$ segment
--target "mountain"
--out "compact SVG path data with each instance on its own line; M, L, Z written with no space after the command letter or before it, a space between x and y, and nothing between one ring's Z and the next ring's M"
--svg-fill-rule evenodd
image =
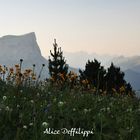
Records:
M105 67L109 66L110 62L111 63L110 59L111 61L114 57L115 59L115 56L108 55L104 54L105 55L99 55L95 53L91 53L90 55L89 53L82 51L78 51L80 52L64 52L64 56L65 56L68 63L69 64L74 67L82 69L84 69L85 65L88 60L92 60L96 59L102 63L102 65L107 66Z
M140 65L140 56L134 56L130 57L118 56L120 57L113 58L111 61L115 64L121 67L123 70L132 69L133 71L140 72L140 69L139 69L135 67L139 67Z
M42 72L41 79L46 79L44 78L49 77L48 63L47 59L45 59L42 55L39 47L37 43L35 34L34 32L23 35L17 36L13 35L9 35L1 37L0 40L0 63L1 65L5 65L9 67L14 67L15 64L19 64L21 58L22 59L23 59L22 69L31 68L32 68L33 64L36 64L35 71L37 75L39 74L42 67L42 64L45 64L45 67ZM71 67L69 69L73 71L77 72L78 70Z
M39 47L37 43L35 34L34 32L19 36L11 35L5 36L0 38L0 64L12 67L16 64L18 64L20 59L23 59L23 69L27 68L31 68L34 63L36 66L36 72L38 75L41 69L43 63L44 64L46 65L43 71L41 79L46 79L44 78L49 77L48 62L42 55ZM75 53L64 52L64 56L66 57L67 63L71 66L76 67L74 68L70 67L70 70L74 71L78 73L79 68L84 69L85 65L88 60L92 60L95 58L99 61L100 61L102 65L106 68L110 66L111 62L112 62L117 66L121 67L122 71L124 71L126 80L130 82L134 89L140 89L140 56L127 57L121 56L101 55L94 53L89 54L85 52L73 52Z
M138 90L140 90L140 73L136 72L132 70L129 69L125 71L125 78L127 82L130 82L131 86L132 84L133 89Z
M38 74L41 69L42 65L43 64L48 65L48 61L41 55L41 52L37 43L35 34L34 32L19 36L12 35L4 36L0 38L0 64L8 66L13 67L14 65L19 63L20 59L23 59L23 69L28 68L32 68L32 65L35 64L36 66L36 73ZM42 74L42 75L45 79L47 75L48 77L48 69L46 66Z

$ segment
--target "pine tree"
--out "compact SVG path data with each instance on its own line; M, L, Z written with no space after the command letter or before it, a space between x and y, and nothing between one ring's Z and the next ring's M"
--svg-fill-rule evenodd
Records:
M89 61L86 63L85 70L83 71L79 70L80 75L80 79L82 80L87 79L91 85L95 86L97 89L104 89L104 84L105 86L104 81L104 79L106 72L103 66L101 66L101 62L100 64L95 58L94 61L87 60Z
M52 60L49 56L49 72L52 79L53 77L53 81L57 81L61 79L60 78L63 80L64 80L68 71L68 65L67 65L64 57L63 56L63 52L61 51L61 47L58 47L57 42L56 44L56 39L54 39L54 45L53 43L54 48L53 53L50 49L50 54L52 58Z
M111 65L108 69L106 76L106 85L107 91L111 92L113 88L114 89L117 91L119 91L120 87L123 87L124 86L125 88L126 82L124 79L124 72L121 71L119 67L115 67L113 63L111 63Z

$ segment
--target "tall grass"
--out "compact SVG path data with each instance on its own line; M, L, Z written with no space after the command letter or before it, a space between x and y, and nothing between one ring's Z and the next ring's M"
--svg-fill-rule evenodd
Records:
M88 86L78 85L70 81L65 84L58 83L52 84L51 80L47 82L43 82L39 84L33 84L39 78L33 78L32 71L26 70L25 74L21 73L21 68L20 66L19 73L17 67L14 73L12 69L11 70L12 74L7 70L10 76L10 79L6 79L5 72L2 73L3 80L0 80L0 139L3 140L70 140L72 139L77 140L81 140L86 137L84 137L81 135L76 135L73 137L67 134L53 135L43 134L47 127L48 128L59 130L66 127L69 131L72 128L80 128L84 130L93 130L94 134L88 136L86 139L92 140L140 140L140 134L139 132L140 128L140 100L134 97L133 98L128 95L122 95L114 93L114 95L108 95L99 90L97 95L96 93L96 89L84 89ZM22 79L22 75L25 75L24 79ZM85 84L85 81L82 82Z

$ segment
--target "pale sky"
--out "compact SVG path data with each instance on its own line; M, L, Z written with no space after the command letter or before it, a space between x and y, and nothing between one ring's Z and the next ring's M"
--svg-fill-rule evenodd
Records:
M0 36L9 35L20 35L32 32L36 32L37 41L41 49L43 55L46 56L49 54L49 50L53 48L52 45L54 37L57 39L58 45L62 47L62 50L69 52L81 51L85 51L90 53L93 52L100 54L110 54L130 56L131 55L140 55L140 0L0 0Z

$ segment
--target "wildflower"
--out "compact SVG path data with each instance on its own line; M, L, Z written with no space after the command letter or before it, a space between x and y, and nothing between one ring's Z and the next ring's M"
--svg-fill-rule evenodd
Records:
M17 105L17 108L21 107L19 106L21 105Z
M40 95L38 92L37 94L38 98Z
M4 70L1 72L4 74L7 72Z
M25 129L27 129L27 126L25 125L22 127Z
M129 108L125 111L129 112L132 112L132 108Z
M44 127L48 127L49 124L47 122L43 122L42 125Z
M85 115L88 111L88 109L84 109L84 110Z
M60 73L59 75L63 81L65 80L64 75L65 74Z
M83 80L82 79L82 84L86 85L87 84L89 83L87 79Z
M29 126L33 126L33 125L32 121L30 124L29 122Z
M23 90L20 90L20 93L23 93Z
M64 104L65 103L61 101L59 102L58 103L58 107L62 107Z
M36 80L36 76L34 76L36 75L32 76L32 80Z
M123 86L122 87L121 86L119 90L121 91L119 92L125 92L125 87Z
M55 81L53 77L50 77L50 81Z
M7 98L6 96L3 96L3 97L4 102Z
M10 110L9 106L6 106L5 110L8 111Z
M32 100L29 102L34 103L34 101Z
M33 71L31 69L27 69L24 71L28 74L29 74Z
M19 68L19 65L17 64L14 66L17 68Z
M110 111L110 107L107 107L107 111Z
M73 111L76 111L75 107L74 109L73 107Z

